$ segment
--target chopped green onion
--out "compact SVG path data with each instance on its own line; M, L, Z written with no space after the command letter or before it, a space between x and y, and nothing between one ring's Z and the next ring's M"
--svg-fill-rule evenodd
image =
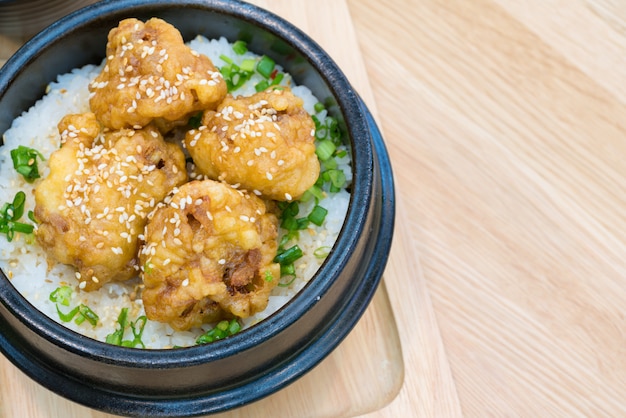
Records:
M148 261L144 264L143 269L144 274L150 275L152 273L153 269L153 264L149 261Z
M237 333L241 330L241 326L236 318L229 321L225 320L220 321L214 328L210 329L196 339L196 344L205 344L213 342L233 335Z
M270 85L268 81L266 80L262 80L255 85L255 91L257 92L261 92L266 90Z
M279 243L279 248L283 248L284 246L290 239L289 235L284 235L281 239Z
M280 269L281 271L281 277L286 276L295 276L295 266L292 262L291 264L283 265L282 265Z
M24 192L21 191L17 193L16 194L12 203L13 215L13 219L16 220L22 217L24 210L25 200L26 196Z
M304 202L308 201L312 197L313 197L318 200L318 201L323 199L324 197L324 193L322 189L318 186L314 185L306 191L303 195L303 196L300 200Z
M60 319L64 322L70 322L78 312L79 308L78 306L73 309L69 312L68 313L64 313L60 310L58 305L56 305L56 309Z
M235 319L234 319L229 322L228 330L227 330L230 335L233 335L237 333L241 330L241 326L237 320Z
M284 229L291 231L299 229L297 220L293 217L285 217L281 220L281 224L280 226Z
M257 65L257 72L266 78L269 78L273 71L275 67L275 63L274 60L269 57L265 55L260 59L260 60Z
M97 325L99 318L97 314L87 306L82 303L69 311L70 312L65 313L60 310L59 305L68 306L70 305L70 301L73 290L70 286L61 286L53 291L49 296L49 300L55 303L56 309L60 319L64 322L69 322L73 319L76 324L78 325L82 324L85 320L95 327Z
M331 158L336 149L335 144L330 140L323 140L318 143L315 151L318 157L321 161L325 161Z
M189 121L188 122L188 126L193 129L196 129L200 127L202 123L203 113L202 111L190 117Z
M94 312L87 306L81 303L78 307L77 318L76 316L75 323L79 325L86 320L93 326L96 326L99 319L98 315Z
M129 347L133 348L139 346L146 348L142 340L142 335L144 331L145 326L147 322L147 318L144 314L135 321L130 323L131 331L133 335L133 340L123 340L121 345L125 347Z
M318 248L314 251L314 256L317 258L322 259L327 257L330 252L331 248L332 247L327 246L323 246Z
M43 160L45 159L41 153L34 149L20 145L18 148L11 150L10 154L13 162L13 165L17 172L21 174L29 184L41 176L38 171L37 158Z
M314 111L317 113L319 113L325 110L325 106L320 102L317 102L314 106Z
M323 161L323 166L324 170L335 169L339 166L338 165L337 161L333 158L326 159L328 160ZM330 141L329 141L329 142L333 143Z
M0 233L6 234L8 242L12 241L16 232L27 234L31 234L34 230L34 226L26 223L16 222L23 216L26 196L23 191L18 191L14 197L12 203L4 203L0 210Z
M118 317L117 322L119 326L113 333L107 335L105 341L110 344L120 346L133 348L139 346L146 348L142 340L142 336L148 318L144 315L140 316L136 321L128 323L128 308L122 308ZM133 340L124 340L123 338L127 326L130 326L133 336Z
M249 70L245 70L237 65L228 57L221 55L220 58L227 63L219 69L227 85L228 91L231 92L236 90L244 85L252 76L254 67L254 60L246 60L241 64L246 66ZM249 68L251 64L252 68Z
M272 82L271 84L272 86L279 85L282 81L284 78L285 74L283 73L277 73L274 77Z
M274 279L271 271L270 270L266 270L264 276L265 276L264 278L266 282L270 282Z
M117 320L119 327L112 333L107 335L105 341L110 344L121 346L125 329L126 328L127 320L128 308L122 308Z
M13 222L12 224L11 222L11 229L6 232L11 237L10 242L15 235L15 232L18 232L26 234L31 234L34 230L34 226L32 225L17 222ZM1 226L0 228L0 232L4 232Z
M225 55L220 55L220 59L229 64L234 64L234 61L229 57Z
M308 220L313 223L319 226L321 226L323 223L328 212L328 210L323 207L316 205L308 216Z
M246 59L241 62L240 67L241 70L247 72L253 72L254 70L256 61L253 59Z
M343 187L346 181L345 173L341 170L333 169L334 170L329 170L327 171L330 181L334 187L339 188Z
M245 54L248 50L246 42L242 40L237 40L233 45L233 50L236 54L241 55Z
M299 212L299 207L298 202L294 201L289 203L285 202L280 202L279 207L282 211L282 216L285 217L295 217Z
M326 139L328 135L328 128L324 125L316 128L315 133L316 138L320 140Z
M295 273L295 269L293 269L293 264L291 265L292 269L292 273L286 273L282 275L285 276L289 276L292 278L287 282L280 282L278 285L278 286L283 287L287 287L291 285L295 280L296 278Z
M309 219L305 217L301 218L298 218L296 221L297 226L297 230L303 230L308 228L309 224Z
M327 124L329 132L330 138L334 143L339 144L341 140L341 132L338 121L335 119L331 117L327 117Z
M303 256L303 253L301 249L298 245L295 245L283 251L278 253L274 259L274 262L281 264L281 266L291 264Z
M70 286L61 286L53 291L49 296L49 300L55 303L59 303L65 306L69 306L71 297L73 290Z
M315 115L311 115L311 117L314 122L316 129L317 129L322 126L321 123L321 122L317 116Z

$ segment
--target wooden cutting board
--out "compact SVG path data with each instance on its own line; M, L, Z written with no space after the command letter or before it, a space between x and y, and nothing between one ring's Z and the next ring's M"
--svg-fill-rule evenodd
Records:
M285 417L351 417L366 414L373 416L403 417L426 413L430 415L445 412L447 416L458 414L459 408L436 323L415 250L405 236L404 228L396 228L393 247L383 281L371 304L353 331L332 354L308 374L283 390L251 405L218 415L222 417L253 417L264 416ZM343 0L319 0L315 2L282 0L255 0L254 3L273 11L295 24L319 42L340 65L376 117L376 104L372 94L347 5ZM64 399L36 384L0 355L0 418L81 417L111 417ZM22 41L0 36L0 66ZM401 192L397 191L397 225L401 225L405 216ZM407 277L412 277L412 289L406 289Z

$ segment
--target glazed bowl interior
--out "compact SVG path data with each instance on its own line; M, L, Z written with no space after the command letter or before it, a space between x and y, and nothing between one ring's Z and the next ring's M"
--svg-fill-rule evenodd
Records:
M113 346L84 337L60 325L37 310L14 289L4 273L0 273L0 350L15 364L36 381L67 398L100 410L127 415L197 415L225 410L251 402L278 390L307 372L332 351L349 332L365 309L378 285L389 251L393 226L393 185L382 139L365 107L343 73L318 45L297 28L269 12L245 3L230 1L153 1L131 0L127 1L103 1L87 7L55 23L26 43L0 70L0 132L7 130L14 119L43 96L47 85L59 75L87 64L99 64L103 61L108 31L124 18L133 17L143 20L159 17L174 25L188 42L200 33L208 38L226 37L230 42L244 38L252 51L270 56L290 73L298 84L306 85L340 122L346 132L352 155L354 177L348 214L335 246L314 278L285 306L265 320L231 337L208 345L166 350L144 350Z

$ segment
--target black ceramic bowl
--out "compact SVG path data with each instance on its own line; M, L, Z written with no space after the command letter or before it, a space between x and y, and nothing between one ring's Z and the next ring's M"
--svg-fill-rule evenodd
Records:
M249 49L272 57L294 76L297 83L307 85L319 99L334 102L329 111L345 125L352 152L354 177L348 214L336 245L316 275L292 301L267 319L240 333L208 345L168 350L144 350L111 346L82 336L59 325L36 310L16 291L4 274L0 274L0 351L35 381L64 397L96 409L121 415L142 416L189 416L207 414L238 407L275 392L306 373L330 353L352 329L368 305L380 281L389 254L394 220L394 193L391 169L382 138L371 116L342 72L321 48L305 34L281 18L249 4L227 0L119 0L100 2L80 10L53 24L28 42L0 70L0 132L4 132L15 118L44 94L46 86L60 74L89 63L100 63L104 56L107 34L122 19L160 17L176 26L187 41L199 33L209 37L226 36L231 42L245 35L251 39Z

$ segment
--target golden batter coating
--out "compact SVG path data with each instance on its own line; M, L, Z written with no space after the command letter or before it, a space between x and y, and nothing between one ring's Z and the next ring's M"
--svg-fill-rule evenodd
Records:
M146 315L150 319L168 323L176 330L185 330L232 316L247 317L266 308L270 292L276 285L280 277L280 266L273 262L277 249L277 217L267 211L265 203L255 196L233 188L229 185L210 180L189 182L177 189L151 215L144 234L146 242L140 251L141 274L145 287L142 294Z
M153 121L162 131L166 131L179 124L184 124L191 115L205 109L214 109L227 93L227 88L222 76L208 57L197 53L186 46L179 31L168 23L157 18L153 18L144 23L135 18L122 20L117 27L110 31L106 50L107 56L105 67L90 86L91 95L90 107L104 126L114 129L144 127Z
M101 127L93 113L68 115L58 124L63 146L52 154L49 161L50 173L35 190L36 205L34 213L38 222L37 239L51 261L76 266L81 289L89 290L99 289L105 282L126 280L138 274L138 236L143 230L147 216L172 188L187 181L184 155L180 146L165 142L157 130L150 127L140 130L125 130L101 133Z
M270 199L285 201L297 199L317 181L321 169L315 151L315 125L311 117L302 107L302 101L287 88L280 88L260 92L249 97L237 97L227 96L215 111L205 112L201 128L188 131L185 140L185 144L199 171L210 178L234 184Z

